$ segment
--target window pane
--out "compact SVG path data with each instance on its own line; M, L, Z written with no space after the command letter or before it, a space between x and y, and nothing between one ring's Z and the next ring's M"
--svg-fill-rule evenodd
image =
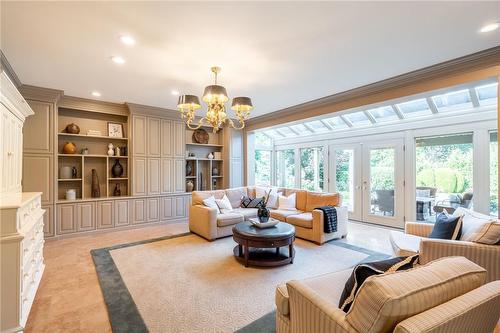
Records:
M497 217L498 215L498 134L496 131L490 133L490 215Z
M267 147L271 147L272 145L272 139L263 133L261 132L256 132L255 135L255 144L256 146Z
M279 133L274 129L268 129L270 130L266 130L263 132L272 138L275 139L281 139L285 137Z
M311 133L311 131L306 128L303 124L297 124L295 125L291 125L290 127L298 133L300 134L298 135L306 135Z
M357 112L349 114L344 114L344 118L345 116L354 126L358 126L371 124L371 122L370 121L362 111L358 112Z
M258 185L267 185L265 186L271 185L271 151L263 150L255 150L255 184Z
M278 128L277 131L281 134L287 137L291 137L298 136L288 127L281 127L283 128Z
M497 103L498 87L498 82L481 86L475 88L481 105L493 105Z
M319 120L315 120L315 121L308 122L305 124L312 128L315 133L318 132L326 132L330 130L323 124Z
M376 148L378 149L370 149L370 213L375 215L388 216L394 216L394 210L395 202L394 198L395 194L395 148Z
M347 128L347 125L340 117L336 116L337 117L328 118L323 120L326 122L335 129Z
M416 138L416 201L417 220L435 221L435 214L445 209L451 214L457 207L472 208L473 186L473 133L465 133L452 135Z
M368 111L376 120L378 122L382 122L394 120L398 120L399 118L392 108L391 106L383 106L385 107L381 107L369 110Z
M287 150L277 151L277 162L276 160L277 168L277 182L278 186L290 188L296 187L295 184L295 151L292 149Z
M323 151L322 147L315 147L313 148L304 148L300 150L300 161L301 175L300 188L315 191L323 191L324 187L324 174Z
M468 89L463 89L465 90L456 91L432 97L433 100L437 107L439 112L454 110L468 107L472 107L471 97Z
M397 104L397 106L402 113L403 113L405 117L416 117L420 116L431 115L432 113L430 109L426 100L427 99L418 99L412 101L406 102L399 104Z
M353 198L354 192L354 150L350 149L346 149L344 150L336 150L335 153L336 164L335 171L336 191L340 193L342 197L342 201L348 208L351 213L354 209L354 202Z

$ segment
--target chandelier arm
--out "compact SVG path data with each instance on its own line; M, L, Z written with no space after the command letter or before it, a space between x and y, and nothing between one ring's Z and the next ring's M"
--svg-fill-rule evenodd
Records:
M203 120L207 118L200 118L200 120L199 120L197 125L193 127L192 125L191 127L192 122L190 121L186 122L187 127L192 130L194 130L198 129L203 126Z
M240 130L244 128L245 126L245 122L240 119L238 119L238 121L241 126L240 127L236 126L231 118L228 118L228 122L230 126L237 130Z

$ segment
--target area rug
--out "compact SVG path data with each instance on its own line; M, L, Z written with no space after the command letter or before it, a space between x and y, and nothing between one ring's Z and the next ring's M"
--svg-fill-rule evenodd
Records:
M292 265L272 268L246 268L233 257L232 250L235 244L231 237L209 242L193 234L179 235L120 245L91 251L114 333L131 332L236 332L274 332L273 316L275 287L282 282L343 270L363 261L383 259L385 255L337 241L330 242L321 246L299 239L295 243L296 256Z

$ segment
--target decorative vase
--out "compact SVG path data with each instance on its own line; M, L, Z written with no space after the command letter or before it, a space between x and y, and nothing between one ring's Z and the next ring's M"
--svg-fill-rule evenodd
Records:
M219 171L217 167L213 167L212 171L212 175L214 176L218 176L219 175Z
M91 197L95 198L99 198L100 196L100 189L98 177L96 169L92 169L92 173L91 192Z
M193 169L191 163L188 161L186 165L186 176L190 176L192 175Z
M113 192L113 196L121 196L121 192L120 185L118 182L115 186L115 188Z
M59 170L59 178L62 179L71 179L72 177L72 168L69 166L62 166Z
M114 156L114 147L112 143L109 143L108 146L108 150L107 152L108 156Z
M76 200L76 190L74 189L68 189L66 192L65 196L66 200Z
M260 205L258 209L257 216L260 222L263 223L268 222L270 215L270 210L264 205Z
M209 153L207 157L209 159L213 159L214 157L213 153Z
M63 147L62 150L63 153L66 154L75 154L77 149L75 144L71 142L66 142Z
M114 178L117 178L122 176L124 171L123 166L120 164L119 159L116 159L111 171Z
M194 184L193 181L189 180L188 182L187 180L186 187L186 191L188 192L192 192L194 188Z
M69 124L68 124L65 129L66 133L74 134L78 134L80 133L80 129L79 126L73 123Z

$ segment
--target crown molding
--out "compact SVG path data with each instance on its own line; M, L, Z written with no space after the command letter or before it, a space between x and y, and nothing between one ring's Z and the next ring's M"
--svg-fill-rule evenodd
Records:
M25 118L29 116L34 114L33 110L30 107L8 75L6 71L0 71L0 83L2 90L0 96L0 102L8 109L20 119L24 121Z
M63 96L59 102L58 105L59 108L75 109L84 111L95 112L111 114L125 116L129 116L129 111L125 103L115 103L84 98L75 97L71 96Z
M132 103L126 103L127 106L131 114L151 115L166 118L177 120L179 119L179 111L175 110L157 107L151 106Z
M53 103L57 103L65 93L61 90L53 89L40 87L28 85L22 85L18 87L20 92L26 99L35 100Z
M0 66L2 71L6 73L6 74L9 78L16 88L19 88L22 84L17 75L10 64L8 60L2 51L1 49L0 51Z
M286 108L247 120L248 129L255 129L270 125L276 125L282 123L285 115L286 117L286 122L304 119L311 117L310 110L322 108L321 112L317 112L314 116L325 114L341 110L331 110L333 105L350 101L359 100L394 89L399 89L433 80L440 79L500 65L500 45L492 48L484 50L458 58L450 60L420 69L399 75L373 83L328 96ZM362 103L356 106L367 105Z

